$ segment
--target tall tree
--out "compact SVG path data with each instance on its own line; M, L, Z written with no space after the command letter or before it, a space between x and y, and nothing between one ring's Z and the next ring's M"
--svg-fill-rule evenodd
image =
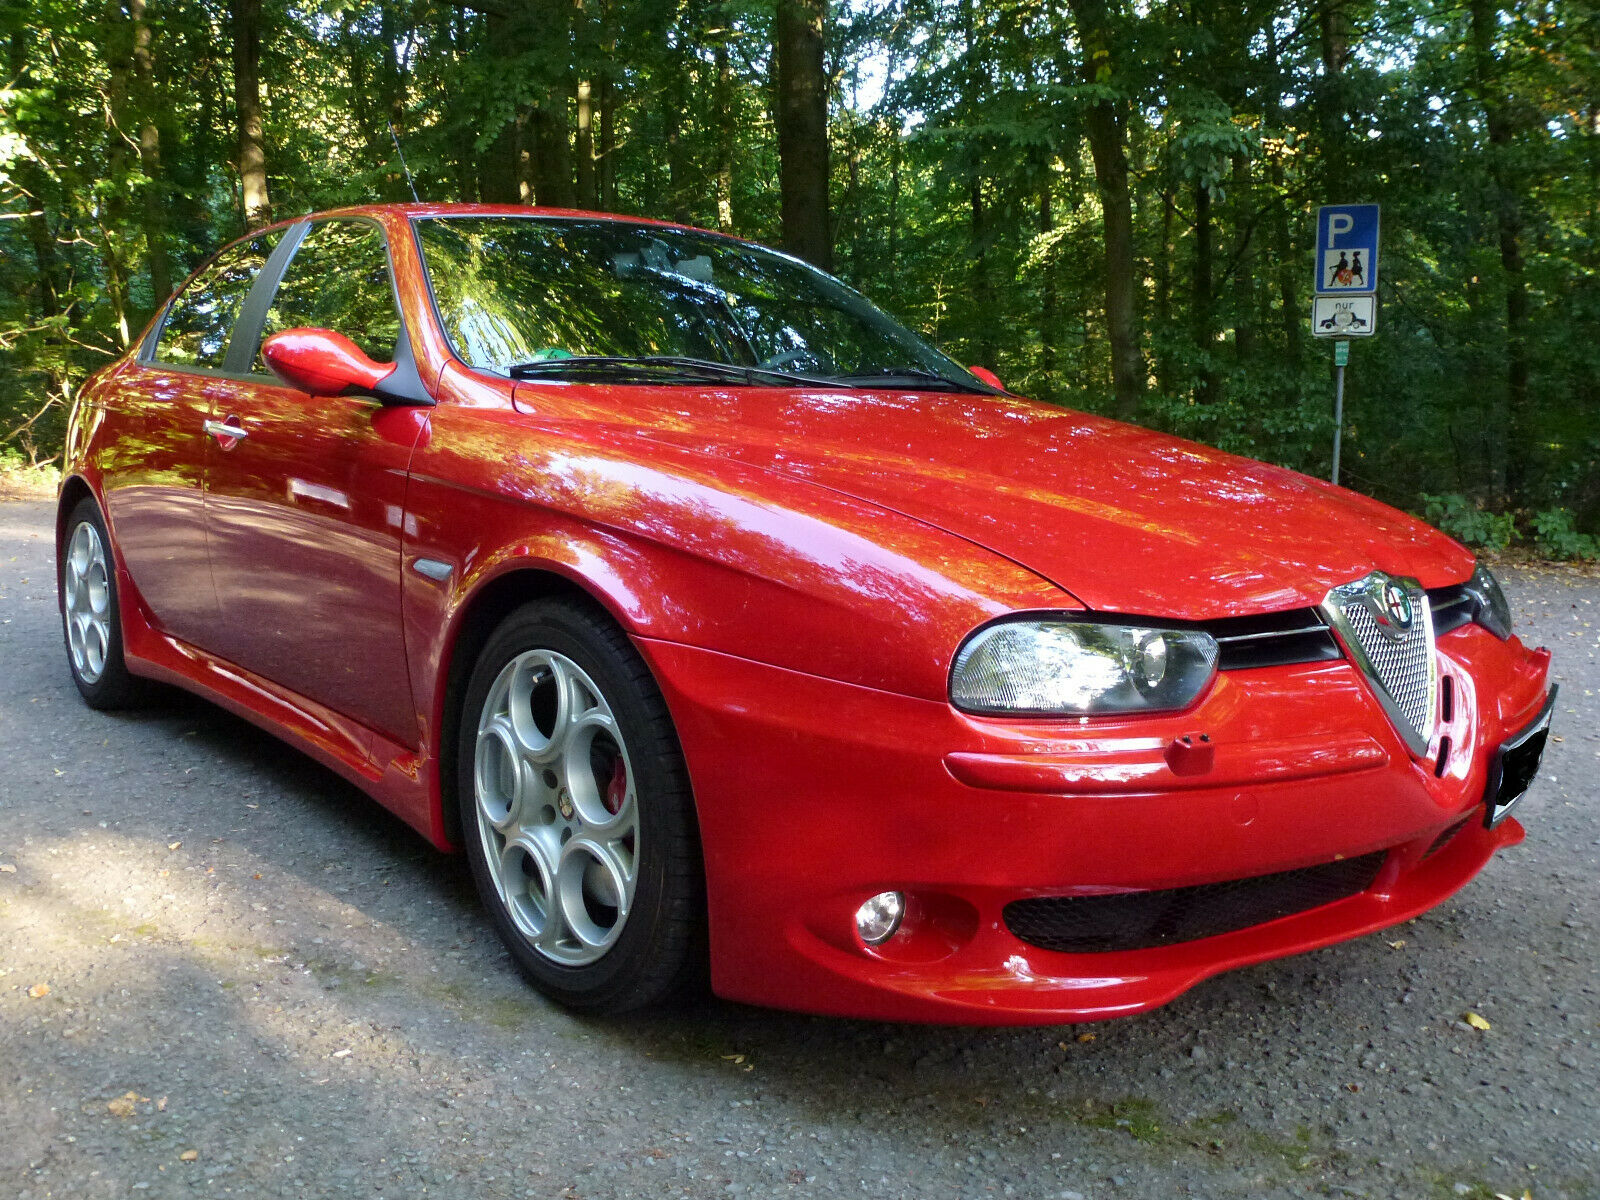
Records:
M1472 0L1469 7L1475 90L1485 118L1491 199L1504 292L1506 355L1506 432L1507 450L1505 476L1506 498L1517 503L1525 498L1529 377L1527 347L1529 304L1523 248L1524 228L1522 205L1510 159L1521 118L1506 95L1503 74L1495 47L1500 17L1499 7L1488 0Z
M1068 0L1076 23L1082 55L1081 74L1095 97L1088 106L1084 121L1103 210L1106 329L1110 344L1115 411L1126 420L1137 413L1145 388L1145 373L1136 314L1136 296L1139 285L1134 247L1134 232L1127 152L1125 85L1113 53L1111 23L1105 0Z
M246 225L252 228L270 221L271 211L268 190L260 82L259 75L262 13L261 0L230 0L235 107L237 127L237 149L241 207Z
M832 268L833 252L829 192L828 81L824 63L828 0L776 0L774 31L775 79L775 114L780 168L782 242L785 248L825 270Z

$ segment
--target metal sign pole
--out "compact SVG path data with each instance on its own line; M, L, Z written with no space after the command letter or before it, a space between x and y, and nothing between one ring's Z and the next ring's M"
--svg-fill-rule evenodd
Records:
M1331 482L1336 485L1339 481L1343 415L1344 387L1345 371L1348 360L1349 342L1341 340L1335 343L1335 425L1332 454Z
M1321 205L1317 211L1317 241L1312 320L1312 336L1334 339L1335 420L1330 479L1337 486L1340 474L1343 422L1345 371L1349 360L1350 338L1369 337L1376 331L1380 209L1376 204Z

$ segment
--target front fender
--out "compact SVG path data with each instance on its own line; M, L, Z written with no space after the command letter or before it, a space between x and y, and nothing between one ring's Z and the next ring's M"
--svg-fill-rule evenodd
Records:
M943 701L950 659L965 634L989 618L1018 609L1079 608L1072 596L1001 556L921 522L772 471L655 444L585 421L543 426L507 408L441 407L433 411L431 436L416 451L407 501L403 588L408 646L420 704L437 715L455 636L476 598L511 571L543 571L563 578L592 596L635 637L679 643L868 687Z

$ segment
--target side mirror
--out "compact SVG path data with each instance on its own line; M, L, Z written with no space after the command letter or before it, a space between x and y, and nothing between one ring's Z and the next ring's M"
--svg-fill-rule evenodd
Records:
M327 329L313 328L294 328L271 335L262 343L262 357L269 367L290 386L314 395L338 395L348 390L379 393L381 384L396 372L397 364L377 364L346 336Z
M980 366L968 366L967 371L984 383L1001 391L1007 390L997 374L987 368Z

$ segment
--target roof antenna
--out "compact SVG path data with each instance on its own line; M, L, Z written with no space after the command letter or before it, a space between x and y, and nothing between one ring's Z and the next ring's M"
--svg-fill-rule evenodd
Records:
M414 200L420 204L420 198L417 193L414 180L407 164L396 132L392 122L386 121L388 127Z

